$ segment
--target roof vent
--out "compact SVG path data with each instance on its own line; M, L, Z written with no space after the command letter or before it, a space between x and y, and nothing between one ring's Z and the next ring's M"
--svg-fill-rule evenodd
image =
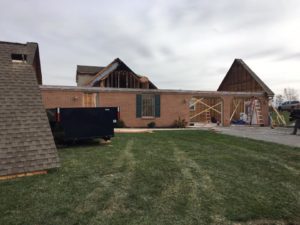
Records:
M23 62L23 63L27 62L27 55L25 54L11 54L12 63L13 62Z

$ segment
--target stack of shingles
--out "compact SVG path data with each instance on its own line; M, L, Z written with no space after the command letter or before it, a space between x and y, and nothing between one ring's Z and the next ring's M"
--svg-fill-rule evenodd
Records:
M38 47L36 43L19 44L15 43L0 42L0 179L9 175L23 174L41 171L45 171L59 166L59 161L57 152L49 125L45 110L43 106L42 99L38 84L39 76L41 77ZM12 60L12 54L19 54L26 55L26 59L17 62Z

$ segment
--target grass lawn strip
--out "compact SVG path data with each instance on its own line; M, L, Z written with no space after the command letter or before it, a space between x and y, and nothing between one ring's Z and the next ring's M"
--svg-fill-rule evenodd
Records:
M202 168L193 160L189 158L187 154L178 147L174 141L168 143L173 147L175 157L179 165L180 165L184 183L190 184L190 197L192 212L196 215L201 215L201 211L204 209L209 209L209 218L206 218L206 223L217 224L229 224L225 217L222 216L224 213L221 207L216 206L217 201L221 201L221 197L219 193L217 193L211 178L207 172ZM205 197L207 201L203 201ZM211 204L207 204L207 202L211 202ZM203 192L205 195L201 196ZM201 191L199 194L199 188ZM200 200L202 196L202 201Z
M132 225L153 224L173 225L180 224L218 224L251 225L266 224L285 225L300 224L300 181L299 177L300 165L300 149L259 141L202 131L166 131L149 134L117 134L111 144L72 147L59 150L62 166L59 170L51 172L47 175L36 176L0 182L0 202L6 204L0 204L0 224L41 224L45 225L62 224L100 224L119 225L128 224Z

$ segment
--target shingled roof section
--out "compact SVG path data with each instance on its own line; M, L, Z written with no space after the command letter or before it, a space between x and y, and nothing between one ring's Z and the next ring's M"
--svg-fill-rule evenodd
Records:
M17 43L0 42L0 177L8 175L12 175L44 170L59 167L59 161L57 152L44 107L43 106L42 99L38 83L41 83L41 77L38 44L34 43L21 44ZM12 54L26 55L26 59L22 61L12 60Z
M76 76L76 83L78 80L78 76L83 75L94 76L104 68L106 67L93 66L79 65L77 65Z

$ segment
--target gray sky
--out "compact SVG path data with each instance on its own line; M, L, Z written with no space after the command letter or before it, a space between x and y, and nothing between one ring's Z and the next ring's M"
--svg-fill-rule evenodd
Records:
M0 41L24 42L30 41L39 43L44 84L75 85L76 64L87 65L104 66L108 64L115 58L119 57L134 71L139 74L148 76L159 88L209 90L216 90L235 58L242 58L274 92L279 93L286 87L295 88L300 92L300 0L294 0L154 0L150 1L142 0L117 0L102 1L50 0L46 1L34 0L13 1L9 0L0 0Z

